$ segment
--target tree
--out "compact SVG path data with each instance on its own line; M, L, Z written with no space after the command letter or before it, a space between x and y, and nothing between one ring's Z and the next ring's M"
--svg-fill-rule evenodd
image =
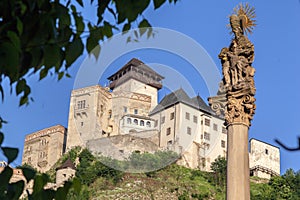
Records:
M147 19L144 18L142 14L153 3L155 10L164 4L167 0L145 0L140 1L136 0L98 0L97 2L91 0L90 4L95 6L97 10L97 23L87 21L77 9L85 6L82 0L68 0L64 1L56 0L2 0L0 4L0 92L3 101L4 97L4 91L2 85L4 79L8 78L12 89L15 88L16 94L20 96L20 105L28 104L30 97L31 90L24 76L30 72L34 74L39 74L40 80L46 77L51 70L56 74L59 80L65 76L69 78L68 69L86 49L89 54L102 40L112 36L115 31L127 31L133 28L135 23L139 28L151 26ZM114 20L109 21L103 17L107 14L112 15ZM168 0L171 3L176 3L178 0ZM148 28L148 34L151 35L151 28ZM144 34L146 30L141 30L140 35ZM84 38L86 38L86 44L84 44Z
M221 187L222 188L224 188L226 181L226 172L227 166L226 159L224 157L218 156L215 160L215 161L211 163L211 170L213 171L215 184Z

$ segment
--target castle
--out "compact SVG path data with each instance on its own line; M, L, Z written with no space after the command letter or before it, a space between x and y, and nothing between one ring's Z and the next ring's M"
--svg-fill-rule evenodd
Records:
M206 171L210 171L210 164L219 156L226 156L227 132L223 118L216 115L200 96L190 97L183 89L179 89L167 95L158 103L158 92L163 86L164 77L153 70L138 59L133 58L119 70L108 78L110 86L104 87L97 85L73 90L71 95L68 122L68 128L59 125L41 130L26 136L23 151L22 164L27 163L42 172L49 170L58 159L67 151L76 146L86 147L93 152L119 159L126 159L133 151L146 152L154 152L158 150L172 150L181 155L177 163L190 168L196 168ZM255 139L250 139L250 174L264 178L268 178L280 174L280 153L279 148Z

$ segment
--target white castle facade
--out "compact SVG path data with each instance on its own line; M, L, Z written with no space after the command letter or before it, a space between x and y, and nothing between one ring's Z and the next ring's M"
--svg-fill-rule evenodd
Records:
M103 87L99 85L73 90L71 96L68 123L67 129L59 125L52 127L27 135L25 140L22 164L27 163L43 172L49 170L62 154L76 146L86 147L94 152L100 152L104 155L119 159L123 159L129 156L132 151L149 152L154 152L158 150L173 150L181 155L177 163L181 165L206 171L210 171L210 164L219 156L226 157L227 133L223 118L218 117L204 101L200 96L190 98L183 89L179 89L167 95L158 103L158 90L163 87L162 81L164 77L156 72L139 60L134 58L127 63L118 71L108 78L110 82L109 87ZM266 178L280 174L280 155L279 148L251 138L249 155L251 174L259 177Z

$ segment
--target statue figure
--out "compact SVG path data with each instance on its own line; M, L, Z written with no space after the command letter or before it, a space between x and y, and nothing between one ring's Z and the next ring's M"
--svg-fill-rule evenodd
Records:
M233 38L229 48L223 48L220 53L219 57L222 63L223 83L225 90L239 89L244 87L245 85L254 86L252 79L254 75L254 69L251 65L254 59L254 46L248 39L245 35L247 32L251 33L253 28L255 20L251 19L255 16L254 9L240 5L238 9L235 9L235 14L230 16L230 25L235 38Z

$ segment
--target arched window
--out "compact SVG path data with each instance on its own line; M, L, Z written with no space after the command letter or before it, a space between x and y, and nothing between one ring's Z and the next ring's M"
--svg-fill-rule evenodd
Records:
M151 125L150 121L147 121L146 124L147 127L151 127Z
M144 121L142 119L140 122L140 126L144 126Z
M137 119L133 119L135 120L133 121L135 125L138 125L138 120Z
M131 124L132 121L131 118L127 118L127 124Z

